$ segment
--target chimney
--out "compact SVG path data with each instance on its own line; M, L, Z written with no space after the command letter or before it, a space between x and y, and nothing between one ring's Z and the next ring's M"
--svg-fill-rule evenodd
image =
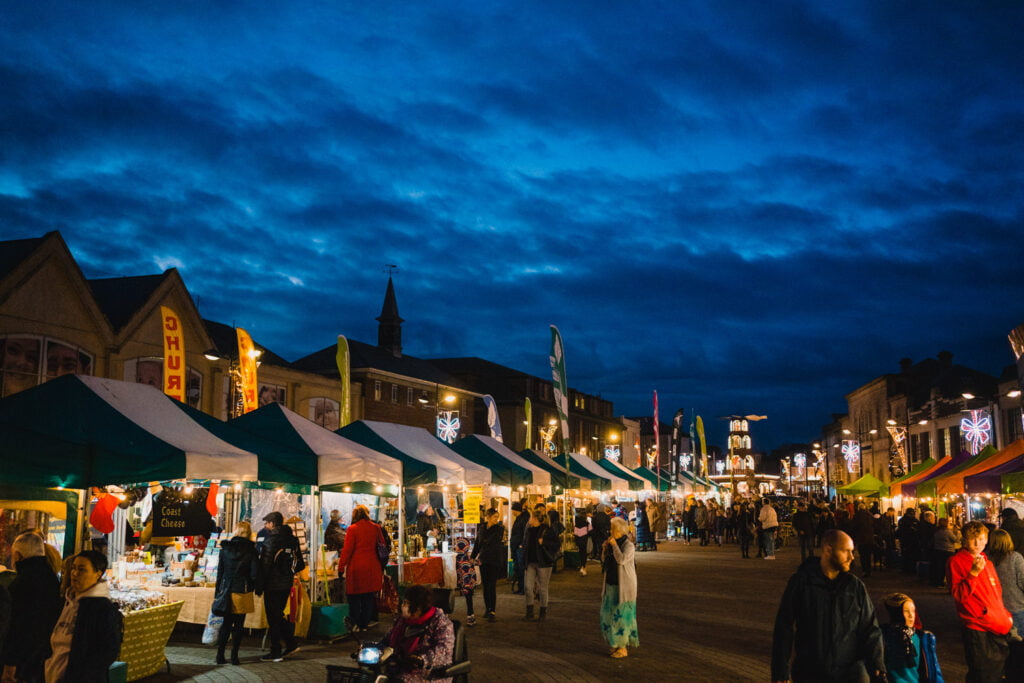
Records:
M946 369L950 368L952 365L953 354L948 351L940 351L937 355L938 360L941 368Z

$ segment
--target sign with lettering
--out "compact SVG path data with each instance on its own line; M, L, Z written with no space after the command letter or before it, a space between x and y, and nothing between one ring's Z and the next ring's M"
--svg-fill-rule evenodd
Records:
M163 381L165 394L181 402L185 402L185 356L184 341L180 318L173 310L165 306L160 306L161 314L164 348L164 364Z
M153 500L153 536L189 536L211 534L215 525L206 505L208 489L193 489L190 494L183 491L165 488Z

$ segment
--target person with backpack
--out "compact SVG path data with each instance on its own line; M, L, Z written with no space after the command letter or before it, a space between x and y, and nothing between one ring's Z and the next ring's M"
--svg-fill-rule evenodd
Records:
M378 544L386 544L385 535L380 527L370 519L369 509L362 505L357 505L352 511L352 522L347 530L344 545L339 556L338 573L345 575L345 589L350 609L350 617L359 631L367 630L374 615L376 603L376 594L381 591L383 584L383 568L381 559L377 552Z
M264 517L266 533L259 556L260 568L260 578L263 588L264 607L268 624L268 636L270 643L270 651L261 657L262 662L279 662L299 649L293 630L293 626L284 615L296 573L302 571L306 566L300 550L299 543L290 526L284 524L284 518L280 512L274 511Z

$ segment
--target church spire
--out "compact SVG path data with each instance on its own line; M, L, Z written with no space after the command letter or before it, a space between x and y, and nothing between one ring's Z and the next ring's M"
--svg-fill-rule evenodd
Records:
M392 279L390 273L384 301L380 316L375 319L379 322L378 331L378 347L389 351L396 357L401 357L402 353L401 330L402 319L399 315Z

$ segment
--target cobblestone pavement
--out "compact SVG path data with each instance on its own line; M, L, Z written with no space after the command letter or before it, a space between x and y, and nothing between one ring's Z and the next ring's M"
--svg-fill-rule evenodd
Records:
M768 681L773 620L785 583L798 564L799 554L793 546L778 550L778 560L742 559L736 546L708 547L671 542L660 544L658 552L637 553L639 587L638 618L641 645L622 660L611 659L599 632L598 613L601 585L599 566L592 562L586 578L569 569L552 575L550 615L546 622L525 622L522 597L510 595L508 584L499 584L497 623L482 622L466 632L475 681L610 681L628 678L637 681ZM153 676L146 681L325 681L327 664L346 663L355 646L350 639L331 645L303 644L301 651L283 663L260 663L257 636L250 637L251 647L242 648L242 666L214 666L214 649L199 644L200 631L178 627L167 652L172 672ZM866 583L879 608L882 596L897 589L914 597L926 628L937 634L940 663L947 680L964 680L965 670L958 620L951 597L895 570L876 570ZM465 619L465 602L458 597L454 618ZM477 610L482 613L482 595L475 599Z

